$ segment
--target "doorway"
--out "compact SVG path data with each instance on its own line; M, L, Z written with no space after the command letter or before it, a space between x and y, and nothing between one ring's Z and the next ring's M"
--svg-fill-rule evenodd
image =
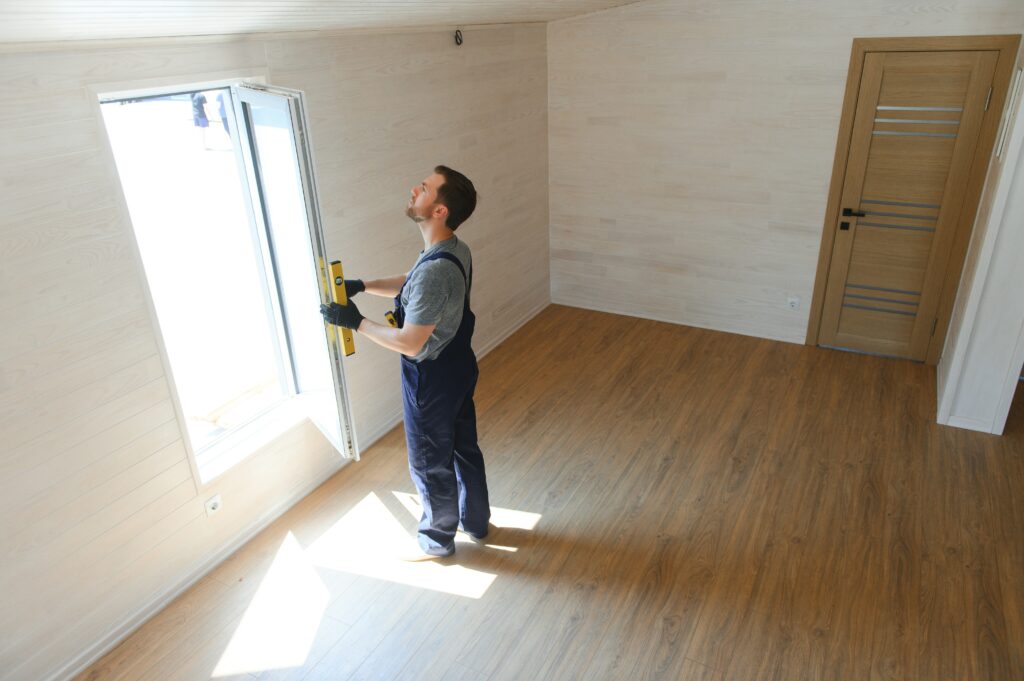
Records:
M980 36L976 37L859 39L854 42L820 254L807 341L811 344L936 364L940 355L961 271L1021 36Z

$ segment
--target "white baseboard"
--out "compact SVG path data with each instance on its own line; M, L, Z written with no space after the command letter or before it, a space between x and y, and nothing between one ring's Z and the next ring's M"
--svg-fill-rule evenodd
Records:
M546 299L525 314L511 325L509 329L498 335L494 339L483 345L474 349L478 359L483 357L506 340L528 322L538 315L542 311L552 304L551 299Z
M976 419L956 416L952 416L944 422L938 422L942 425L944 425L981 432L986 433L992 433L992 423Z
M106 636L54 673L47 677L45 681L60 681L73 678L96 662L216 567L278 518L344 467L349 461L336 456L337 464L327 467L308 484L301 487L266 511L224 547L211 556L185 578L169 589L161 593L133 614Z
M774 335L767 335L747 330L715 327L690 321L684 322L659 315L639 314L628 309L605 305L600 305L587 301L582 301L567 297L552 296L552 304L560 305L629 317L654 321L724 333L739 335L748 337L782 342L799 345L805 345L804 336L785 337Z
M403 411L400 409L370 429L365 444L359 433L356 433L356 437L358 449L361 457L363 452L371 447L385 435L403 421Z

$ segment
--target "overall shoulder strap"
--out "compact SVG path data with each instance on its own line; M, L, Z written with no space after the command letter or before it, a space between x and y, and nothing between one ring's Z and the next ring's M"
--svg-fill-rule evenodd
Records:
M466 281L467 287L467 294L470 284L470 280L467 276L465 269L461 262L454 254L445 251L441 251L431 255L420 262L420 264L431 261L441 259L447 260L455 264Z

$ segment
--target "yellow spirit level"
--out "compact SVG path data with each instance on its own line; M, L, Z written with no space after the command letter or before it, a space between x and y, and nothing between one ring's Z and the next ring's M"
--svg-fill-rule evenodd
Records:
M347 294L345 288L342 266L340 261L332 261L330 264L330 274L333 284L332 288L333 296L333 301L341 305L348 305ZM342 327L337 327L342 343L343 351L345 356L351 356L355 351L354 339L352 330Z

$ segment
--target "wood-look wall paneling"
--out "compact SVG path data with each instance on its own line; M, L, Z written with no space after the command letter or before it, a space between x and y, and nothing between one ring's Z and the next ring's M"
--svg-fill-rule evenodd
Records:
M548 24L552 297L555 302L794 342L804 341L851 43L853 37L1007 33L1024 29L1024 6L1014 0L984 0L968 3L871 0L847 6L803 0L783 4L703 0L684 3L656 0ZM799 310L789 309L788 298L800 297Z
M162 376L98 408L90 410L19 446L12 447L3 461L4 482L7 487L4 497L4 509L9 512L30 502L46 492L50 486L105 458L123 447L131 447L140 436L174 419L174 410L168 398L166 382ZM13 517L8 512L3 519L7 521Z
M352 276L374 277L406 271L422 247L417 228L403 214L408 190L440 162L471 176L482 195L477 213L458 232L475 250L474 306L479 314L476 348L487 351L549 303L546 36L544 26L510 26L467 32L464 46L455 48L448 30L399 34L278 37L262 40L137 41L125 46L64 45L58 50L31 48L0 53L0 82L13 95L0 103L6 141L0 154L0 438L0 680L65 677L117 641L238 543L341 466L341 461L309 423L290 430L205 488L193 476L160 351L130 226L94 97L105 88L196 82L212 74L268 74L268 81L307 92L328 248ZM358 437L366 444L395 425L401 414L397 356L357 338L357 354L346 362ZM208 519L202 505L212 495L221 494L223 509ZM388 307L385 301L366 300L363 312L378 317Z

